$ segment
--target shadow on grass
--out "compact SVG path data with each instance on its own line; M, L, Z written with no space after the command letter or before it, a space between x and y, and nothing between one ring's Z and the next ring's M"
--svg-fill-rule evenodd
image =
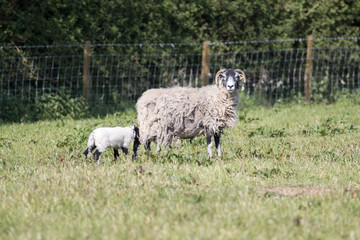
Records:
M209 166L213 164L213 159L210 159L208 155L207 154L199 153L178 153L174 151L170 150L169 151L165 151L158 153L152 153L144 152L144 157L140 157L138 161L140 162L147 161L151 161L155 163L173 163L182 165L183 164L195 164L199 166Z

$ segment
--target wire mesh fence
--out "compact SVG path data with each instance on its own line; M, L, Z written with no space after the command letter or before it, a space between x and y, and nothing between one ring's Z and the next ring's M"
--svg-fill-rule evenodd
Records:
M136 101L146 89L153 88L179 86L201 87L202 53L202 44L181 44L107 45L95 44L90 46L91 50L89 55L84 56L84 45L46 46L18 47L0 47L0 118L4 111L4 102L20 103L25 106L36 104L37 100L44 96L64 94L72 98L82 98L84 94L84 82L89 81L87 101L95 112L101 109L107 113L118 111L119 107ZM302 39L289 40L222 43L210 43L210 55L209 72L211 85L216 72L222 68L240 68L247 74L247 84L245 93L270 104L281 101L285 102L304 97L305 85L305 74L307 55L306 41ZM311 62L311 98L330 98L337 94L345 92L358 93L360 85L360 71L359 48L357 38L343 38L339 39L313 39L317 43L311 49L312 53ZM86 56L90 60L85 62Z

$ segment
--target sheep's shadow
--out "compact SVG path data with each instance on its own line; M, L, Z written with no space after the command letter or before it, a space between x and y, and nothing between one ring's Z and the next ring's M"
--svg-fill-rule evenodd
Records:
M209 157L206 152L202 153L203 152L199 152L189 153L179 152L180 150L169 149L161 152L145 152L141 154L144 157L139 157L138 161L151 161L154 163L162 163L160 164L169 163L173 163L182 165L183 164L195 164L199 166L209 166L213 164L216 159L212 158Z

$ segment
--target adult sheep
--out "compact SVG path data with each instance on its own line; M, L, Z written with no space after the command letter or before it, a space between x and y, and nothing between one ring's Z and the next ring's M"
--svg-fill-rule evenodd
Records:
M144 92L137 102L136 107L138 115L138 121L140 133L140 142L144 145L146 150L150 152L150 143L154 140L157 144L157 151L161 150L160 145L169 146L174 139L191 139L205 133L207 140L207 148L210 159L212 156L212 147L213 143L212 136L214 136L217 156L221 156L220 140L222 129L227 128L231 128L235 126L238 118L237 111L239 103L239 89L244 87L246 80L244 72L238 69L220 69L215 76L215 85L211 85L199 88L180 87L176 87L165 89L151 89Z

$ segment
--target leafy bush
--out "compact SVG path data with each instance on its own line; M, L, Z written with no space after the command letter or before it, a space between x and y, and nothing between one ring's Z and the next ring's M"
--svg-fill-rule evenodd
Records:
M353 123L344 121L345 120L331 118L327 118L322 122L320 123L316 122L313 127L313 132L321 135L322 136L332 135L337 134L341 134L347 132L355 131L357 130L354 124Z
M26 103L19 100L15 100L5 99L0 101L1 106L0 111L0 117L3 122L16 122L25 121L48 120L60 119L65 117L69 117L74 119L78 119L90 116L88 104L83 97L76 97L74 98L62 91L58 94L46 94L36 99L34 103Z
M35 100L34 108L34 112L29 115L33 115L33 119L39 120L43 120L58 119L65 117L70 117L74 119L82 118L88 116L89 112L89 108L87 103L83 97L72 98L69 94L65 94L64 92L60 92L60 94L46 94Z
M72 149L77 147L78 146L82 146L86 142L90 132L94 129L91 128L94 126L84 125L79 125L81 124L77 125L72 129L70 129L68 134L63 136L63 138L56 143L56 146L60 148L68 148L72 150Z
M13 100L7 99L4 99L0 100L0 119L5 122L16 122L18 121L24 116L25 108L22 102L20 101Z

